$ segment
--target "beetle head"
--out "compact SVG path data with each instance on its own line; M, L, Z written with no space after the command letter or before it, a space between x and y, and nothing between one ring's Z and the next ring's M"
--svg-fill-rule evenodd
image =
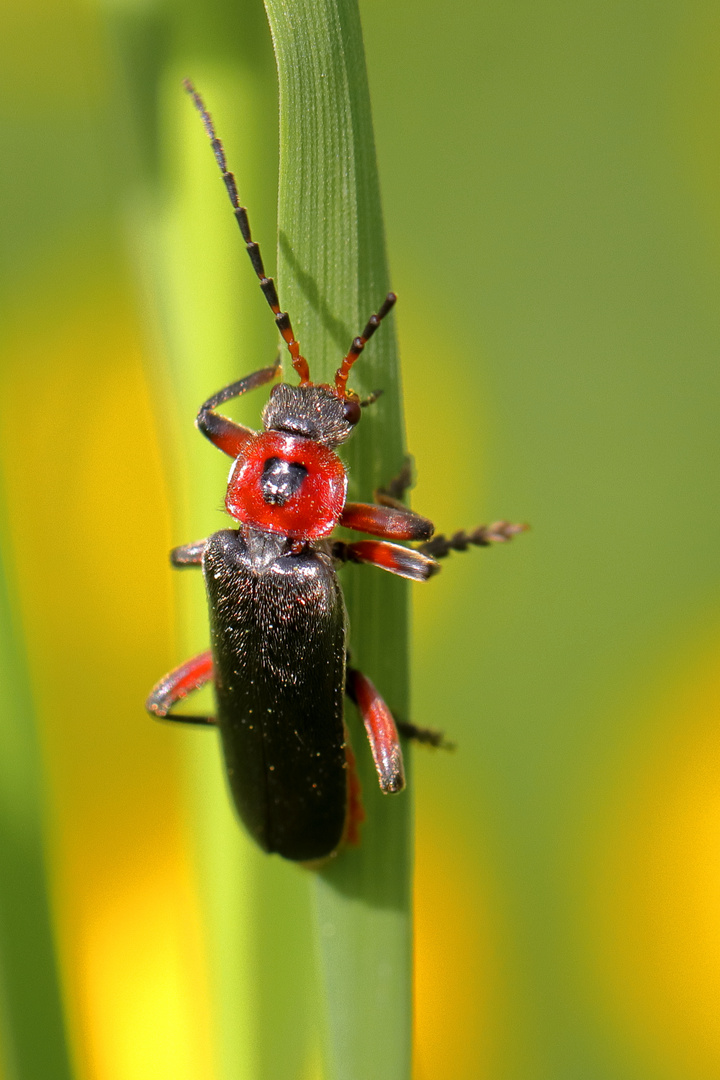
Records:
M274 387L263 412L263 422L266 429L289 433L318 442L332 449L346 441L351 434L361 415L360 404L356 396L351 394L340 396L336 390L327 386L309 383L296 386L281 382Z
M334 448L347 440L361 416L361 403L356 393L347 388L348 376L353 365L384 318L392 309L396 301L396 295L390 292L378 312L371 316L361 335L355 338L335 375L334 385L315 384L311 381L307 361L299 352L299 343L293 338L288 316L281 313L278 324L292 356L293 366L300 376L300 386L280 384L274 388L263 413L263 421L267 430L276 430L301 436ZM367 405L377 398L377 393L362 403Z

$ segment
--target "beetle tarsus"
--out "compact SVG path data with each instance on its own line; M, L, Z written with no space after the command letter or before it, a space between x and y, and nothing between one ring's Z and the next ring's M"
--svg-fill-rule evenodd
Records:
M385 485L374 492L374 501L382 505L402 505L407 491L415 485L415 470L414 459L411 454L406 454L402 466L397 474Z
M446 739L443 732L429 728L421 727L407 721L396 720L396 725L399 733L406 738L418 743L442 750L452 751L456 750L456 744Z
M373 391L364 398L359 401L360 408L366 408L376 402L382 395L384 393L384 389L378 389Z
M509 541L519 534L528 530L529 526L523 523L512 523L505 521L499 521L488 525L481 526L470 532L460 530L449 537L441 533L430 540L419 545L416 550L436 559L444 558L454 551L459 552L466 551L469 546L487 547L494 543L504 543Z

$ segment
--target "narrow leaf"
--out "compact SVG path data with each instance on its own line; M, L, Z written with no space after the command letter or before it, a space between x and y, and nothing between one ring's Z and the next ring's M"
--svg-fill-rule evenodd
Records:
M361 28L356 0L266 0L279 70L280 99L279 286L282 306L289 311L314 381L329 381L354 337L383 302L389 283ZM411 1016L411 797L409 791L393 796L381 795L361 724L348 705L353 746L358 757L366 815L360 847L346 850L316 877L316 906L328 1025L328 1073L330 1080L361 1080L373 1076L396 1080L409 1076ZM407 590L404 583L374 568L349 567L342 571L351 628L352 663L369 675L398 716L407 716ZM366 411L347 452L352 498L367 500L400 469L403 461L403 432L397 355L391 315L353 368L350 385L363 396L381 388L384 396Z

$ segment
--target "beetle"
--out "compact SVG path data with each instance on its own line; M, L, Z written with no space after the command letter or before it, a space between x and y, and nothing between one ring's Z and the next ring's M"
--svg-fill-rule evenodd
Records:
M224 507L239 526L172 550L173 567L202 566L209 604L211 648L173 670L155 686L145 706L153 717L218 726L230 789L240 818L261 848L301 863L314 863L335 854L344 841L357 841L362 808L342 711L345 694L356 704L365 726L382 792L398 793L405 785L399 732L439 745L441 735L396 722L371 680L347 662L347 618L336 566L348 561L370 564L410 580L425 581L440 569L437 560L454 550L508 540L526 527L505 522L432 540L433 524L400 502L410 478L408 468L371 503L346 502L347 472L336 450L349 438L375 395L363 401L347 385L350 369L397 300L390 292L341 362L332 385L314 383L287 313L281 310L274 280L268 277L213 122L194 86L187 79L184 85L200 115L222 175L252 265L299 379L299 385L275 384L263 412L263 432L252 431L216 411L224 403L272 382L280 372L280 360L227 386L203 403L195 423L204 436L232 459ZM177 715L170 710L189 693L209 682L214 683L217 717ZM337 525L375 537L354 542L333 541L331 534ZM395 541L421 542L411 549Z

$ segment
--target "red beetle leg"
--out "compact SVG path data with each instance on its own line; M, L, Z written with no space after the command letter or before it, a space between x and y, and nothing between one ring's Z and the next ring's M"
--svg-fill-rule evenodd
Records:
M196 421L197 428L216 446L231 457L238 457L247 441L255 435L253 431L212 410L227 401L242 395L271 381L280 371L279 360L275 365L258 371L224 388L204 403L199 411Z
M199 724L215 724L214 718L205 716L170 715L170 709L192 691L200 688L212 679L213 675L212 653L208 650L179 666L163 678L154 688L146 702L146 710L156 718L168 719L184 723Z
M370 564L376 566L394 574L411 580L424 581L442 569L435 560L416 550L378 540L369 540L350 543L336 542L332 549L333 556L339 560Z
M407 509L396 506L384 506L360 503L346 503L339 524L353 530L396 540L428 540L434 530L433 524L427 519Z
M391 712L371 681L356 669L348 667L347 672L346 692L358 708L367 733L381 789L385 793L395 793L401 791L405 785L403 758L397 729Z

